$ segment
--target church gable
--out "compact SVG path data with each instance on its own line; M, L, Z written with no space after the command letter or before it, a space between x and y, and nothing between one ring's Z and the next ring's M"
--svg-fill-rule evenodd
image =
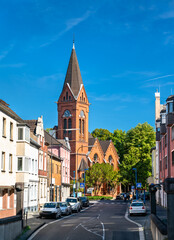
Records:
M106 163L108 163L112 165L113 165L115 171L116 170L118 169L118 163L119 157L116 150L114 145L112 141L111 141L106 151L105 156Z
M66 84L66 85L63 89L58 101L59 102L71 102L76 99L75 98L75 97L69 85L70 84Z
M96 137L94 144L92 145L94 145L90 150L89 156L88 156L93 163L102 163L104 162L103 158L104 160L104 154L99 141Z
M89 104L86 92L84 86L85 85L81 85L81 87L78 94L77 98L77 102L78 100L79 102Z

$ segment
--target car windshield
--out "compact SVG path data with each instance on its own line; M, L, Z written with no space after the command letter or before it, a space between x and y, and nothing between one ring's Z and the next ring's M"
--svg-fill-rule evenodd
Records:
M60 203L60 207L67 207L67 204L65 203Z
M45 203L44 206L44 208L55 208L56 207L56 203Z
M134 203L136 202L132 203L131 206L143 206L143 203L139 202Z
M85 197L80 197L79 199L83 201L88 199Z
M70 203L76 203L77 201L77 199L73 199L67 198L67 200L66 201Z

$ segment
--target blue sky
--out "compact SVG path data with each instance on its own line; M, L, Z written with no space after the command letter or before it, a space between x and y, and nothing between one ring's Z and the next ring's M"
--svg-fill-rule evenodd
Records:
M24 119L37 119L38 116L43 115L45 128L57 125L57 109L56 102L61 92L72 48L73 32L75 36L75 46L84 85L90 102L89 125L89 131L99 128L104 128L112 131L116 129L128 130L140 123L147 122L154 126L155 113L154 108L155 99L154 94L157 88L160 88L162 104L174 89L174 1L160 0L77 0L14 0L1 0L0 6L0 28L1 32L0 43L0 98L6 101L17 114Z

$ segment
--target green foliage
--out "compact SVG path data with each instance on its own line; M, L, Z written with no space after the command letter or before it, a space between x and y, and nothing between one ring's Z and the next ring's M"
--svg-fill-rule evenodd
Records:
M110 140L112 136L112 133L106 129L96 129L92 132L92 136L95 138L96 137L100 140Z
M151 148L154 147L155 143L155 133L153 128L147 123L142 123L144 124L139 124L134 128L133 128L127 132L125 142L125 150L124 159L121 164L120 167L121 180L124 185L129 184L127 183L135 184L135 172L131 169L133 168L137 168L138 183L139 182L141 182L144 187L146 184L147 179L151 174Z
M113 198L109 196L88 196L86 197L90 200L102 200L100 199L110 200Z
M114 131L111 138L115 147L120 158L119 161L122 162L124 157L125 151L125 146L126 132L121 130L117 130L119 129L115 130Z
M53 130L53 128L46 128L45 131L49 133L50 130Z
M101 164L97 163L93 165L92 165L86 173L86 182L88 187L94 187L95 196L97 194L100 189L101 185L104 183L106 183L108 187L109 186L113 188L115 188L115 187L118 182L118 176L117 172L113 170L113 167L109 164L103 163Z

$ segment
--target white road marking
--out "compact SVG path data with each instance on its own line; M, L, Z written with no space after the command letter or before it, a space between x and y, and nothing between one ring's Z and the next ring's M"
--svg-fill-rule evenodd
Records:
M48 223L44 225L34 232L28 239L28 240L32 240L39 232L47 226L54 223L58 222L65 219L65 218L69 218L75 215L76 214L71 214L73 215L66 216L62 218ZM95 205L96 204L92 205L85 209L80 212L82 212L86 210Z
M144 233L144 231L142 225L128 218L128 210L126 210L125 217L126 220L137 225L139 228L139 236L140 240L145 240Z
M103 230L103 235L102 240L105 240L105 230L103 222L100 222L102 226Z
M103 237L99 234L95 232L93 232L81 224L82 227L87 231L94 234L95 235L100 236L103 240Z

